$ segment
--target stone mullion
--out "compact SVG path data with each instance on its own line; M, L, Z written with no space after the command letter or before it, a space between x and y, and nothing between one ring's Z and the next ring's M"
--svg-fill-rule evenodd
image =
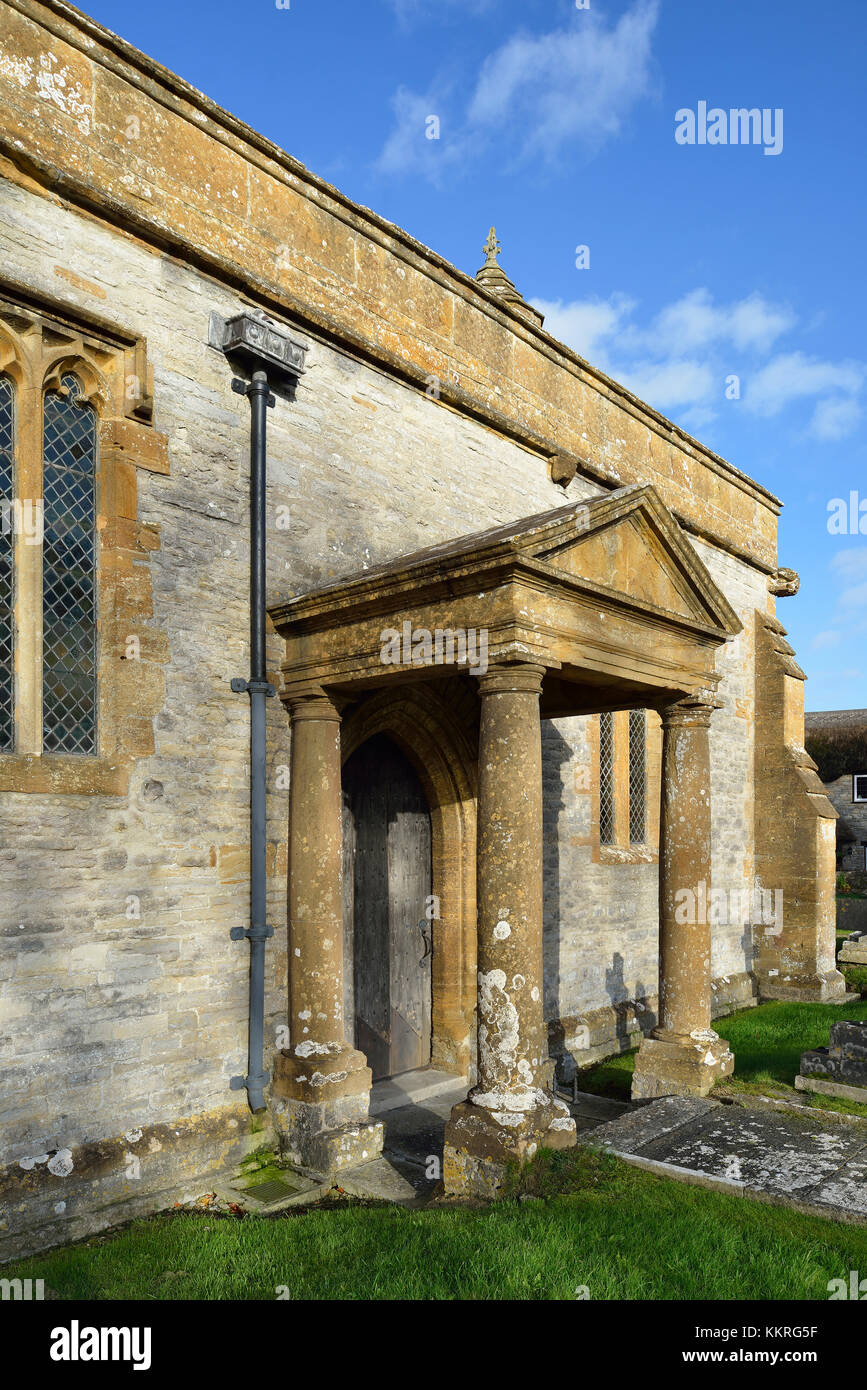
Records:
M43 546L41 540L43 485L42 472L43 403L41 385L29 382L16 393L16 422L17 444L15 495L17 504L14 514L25 523L17 525L14 541L15 587L15 750L18 755L42 754L42 673L43 605L42 600ZM34 523L39 525L38 541L31 533Z
M625 848L630 847L629 826L629 711L616 711L613 716L613 792L614 814L614 845Z
M647 710L646 760L646 842L652 850L658 850L660 829L661 766L662 752L662 729L656 711Z

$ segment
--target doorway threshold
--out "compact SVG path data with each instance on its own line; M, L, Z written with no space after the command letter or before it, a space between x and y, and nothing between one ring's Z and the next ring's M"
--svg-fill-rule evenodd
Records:
M426 1067L410 1071L397 1076L374 1082L371 1089L369 1113L373 1118L401 1107L424 1103L454 1090L467 1089L467 1078L431 1067Z
M382 1118L385 1134L382 1157L341 1173L338 1180L341 1188L350 1195L424 1207L431 1199L441 1181L444 1133L452 1107L467 1098L468 1078L427 1067L374 1083L371 1092L370 1115Z

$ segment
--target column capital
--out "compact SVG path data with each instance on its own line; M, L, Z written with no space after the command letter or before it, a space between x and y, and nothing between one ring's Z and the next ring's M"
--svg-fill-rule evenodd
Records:
M331 696L320 687L311 687L303 689L295 689L281 696L290 713L292 724L303 721L312 720L340 723L341 717L338 700Z
M484 675L477 677L480 696L505 693L527 693L539 695L546 669L543 665L532 663L504 663L491 666Z
M677 701L662 704L658 707L663 729L698 727L709 728L713 712L724 707L724 701L718 698L714 692L709 690L696 692Z

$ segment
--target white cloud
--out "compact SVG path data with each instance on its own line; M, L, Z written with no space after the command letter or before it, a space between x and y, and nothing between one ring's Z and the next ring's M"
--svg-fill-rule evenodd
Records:
M813 650L820 650L833 648L837 646L841 640L842 636L841 632L836 630L828 629L816 634L812 641L811 646Z
M792 352L775 357L749 381L745 396L745 402L749 408L762 415L773 416L799 398L826 395L830 393L853 395L859 391L865 376L865 368L862 364L851 361L835 363L809 357L800 352Z
M816 634L811 645L814 650L834 649L844 641L848 643L867 633L867 544L838 551L831 560L829 566L832 576L833 601L823 616L831 625Z
M693 360L684 359L656 363L646 362L637 364L622 371L619 379L632 393L663 411L668 412L679 407L694 406L711 398L718 380L709 365Z
M840 596L839 600L840 606L847 609L852 608L864 609L867 608L867 582L844 590Z
M805 403L812 416L797 428L822 441L838 440L855 431L863 415L858 397L867 376L867 364L853 360L832 362L806 356L801 352L778 353L769 361L761 359L777 340L796 325L796 315L789 306L769 301L757 292L732 302L715 302L708 288L692 289L642 323L637 315L638 303L624 294L570 301L531 299L545 316L545 330L657 409L676 418L683 428L698 434L724 410L729 377L738 376L744 403L755 413L771 417Z
M635 302L622 295L615 295L607 300L599 299L569 302L534 299L532 304L545 315L545 330L598 367L607 350L606 342L622 329L623 323L636 307Z
M437 183L443 169L443 153L440 140L428 139L426 132L428 119L435 115L439 120L447 102L442 93L430 92L426 95L419 95L402 86L391 99L396 119L394 127L377 159L377 166L383 173L401 173L414 168L421 169Z
M719 342L727 342L739 350L752 349L766 352L776 339L795 324L795 315L785 306L773 305L757 293L728 305L714 305L709 289L701 288L693 291L663 310L656 318L652 331L655 340L676 351L688 351Z
M430 99L401 88L393 100L398 122L377 161L379 170L390 173L422 172L437 182L445 168L469 170L497 141L511 163L526 163L530 158L553 164L569 145L592 151L621 131L630 112L651 90L651 42L658 15L659 0L637 0L613 27L607 27L601 17L592 11L576 16L569 26L543 34L516 33L483 61L464 111L430 103ZM436 112L442 121L442 139L432 142L425 139L425 117ZM399 15L403 18L428 10L420 0L392 0ZM487 7L480 0L473 12Z
M516 123L524 133L521 145L523 157L539 156L547 162L556 158L565 142L574 141L593 147L620 133L626 117L650 88L651 39L658 15L658 0L640 0L609 30L596 13L583 14L576 25L542 35L516 34L484 61L468 113L469 125L488 130Z
M862 412L860 406L856 400L850 397L835 397L819 402L814 412L810 426L810 433L818 440L829 441L841 439L853 433L860 421Z
M862 580L867 581L867 545L860 547L843 550L837 553L831 561L831 569L837 573L845 582L858 582Z
M696 288L660 310L646 326L636 321L637 302L624 295L567 302L533 299L533 304L545 314L545 329L663 413L675 411L684 428L698 431L717 417L715 406L723 401L726 378L736 369L743 371L739 356L759 353L795 324L796 316L787 306L772 303L756 293L729 303L715 303L707 288Z

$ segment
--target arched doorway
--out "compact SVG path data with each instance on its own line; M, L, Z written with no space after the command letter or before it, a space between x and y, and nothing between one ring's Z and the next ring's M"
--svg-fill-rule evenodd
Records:
M429 1065L431 1058L431 985L433 937L424 912L432 892L431 817L424 790L414 768L399 747L386 734L377 734L365 741L344 764L342 778L343 796L344 998L347 1035L366 1056L375 1080Z

